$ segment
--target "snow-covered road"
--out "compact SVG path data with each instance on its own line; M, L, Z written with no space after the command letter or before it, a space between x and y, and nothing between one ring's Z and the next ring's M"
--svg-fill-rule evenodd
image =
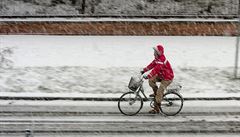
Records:
M179 115L172 117L167 117L161 114L157 115L148 114L149 106L148 102L145 103L142 112L135 116L125 116L120 113L117 108L117 102L107 101L109 102L70 101L64 105L58 103L59 101L49 101L49 103L38 101L38 104L33 104L32 101L16 101L13 105L11 101L1 101L1 104L6 104L0 106L0 119L1 129L0 127L1 136L8 135L23 135L25 130L29 129L33 130L36 136L73 136L74 134L91 136L106 135L113 135L120 136L124 133L130 136L135 136L139 134L148 134L154 137L157 133L163 136L166 134L169 136L174 136L177 134L183 134L189 136L194 133L194 134L199 135L203 134L211 136L220 133L227 136L230 135L237 135L240 131L240 118L239 101L229 101L229 104L222 105L221 102L217 103L216 101L185 101L184 109L182 111ZM223 104L226 101L222 101Z

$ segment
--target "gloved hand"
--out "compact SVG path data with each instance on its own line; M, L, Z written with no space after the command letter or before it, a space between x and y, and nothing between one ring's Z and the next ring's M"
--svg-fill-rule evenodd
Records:
M144 80L145 79L148 79L148 75L143 75Z
M141 75L143 75L145 73L143 69L141 72L140 70Z

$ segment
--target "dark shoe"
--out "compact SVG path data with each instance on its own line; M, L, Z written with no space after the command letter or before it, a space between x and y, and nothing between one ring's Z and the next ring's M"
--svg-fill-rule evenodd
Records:
M160 113L160 104L157 104L155 101L154 105L154 109L150 110L149 113L152 114L156 114Z
M149 97L155 97L155 94L150 94Z
M155 109L153 109L148 112L151 114L156 114L160 113L160 111Z

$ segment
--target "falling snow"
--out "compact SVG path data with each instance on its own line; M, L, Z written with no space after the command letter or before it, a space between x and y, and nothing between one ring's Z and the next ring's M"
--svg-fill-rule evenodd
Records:
M188 137L195 136L208 137L212 136L225 137L238 137L240 129L240 93L240 83L238 79L233 79L233 72L236 37L231 36L236 33L228 27L224 28L217 28L223 31L220 36L117 36L76 36L6 35L0 35L0 137L34 137L69 137L82 136L91 137L95 136L106 137L132 137L136 136L163 137ZM238 9L238 0L85 0L86 4L82 5L84 0L0 0L0 16L29 16L64 15L73 18L25 18L17 19L1 18L0 22L5 26L7 21L12 23L21 22L39 22L43 21L51 23L58 22L75 22L113 21L118 22L125 21L146 23L147 22L176 22L176 18L166 19L143 18L139 19L107 18L74 18L74 15L192 15L237 15ZM170 88L180 84L183 88L179 92L185 99L182 111L174 117L169 117L160 114L152 115L147 113L150 108L149 101L144 102L143 108L138 115L130 117L124 116L119 112L116 100L98 101L93 99L117 99L124 93L130 90L127 87L130 77L138 74L153 58L152 48L158 44L164 45L166 57L172 65L175 73L175 78ZM179 22L191 22L198 21L207 23L212 22L220 24L224 22L236 22L236 19L205 19L199 18L191 19L185 18ZM145 80L144 87L146 95L153 93ZM7 34L17 30L24 30L12 25ZM57 29L65 32L72 32L66 28L55 25ZM201 28L215 33L216 29L207 28ZM95 31L102 32L101 26ZM42 26L44 34L48 31ZM74 98L80 98L85 100L74 100ZM132 34L139 34L139 32L132 32ZM109 29L114 32L118 31ZM195 30L198 28L190 28ZM43 98L54 99L49 100Z

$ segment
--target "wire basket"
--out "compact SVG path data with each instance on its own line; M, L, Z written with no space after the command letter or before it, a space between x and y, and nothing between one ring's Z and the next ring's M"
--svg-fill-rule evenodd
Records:
M129 80L128 88L133 91L136 91L138 89L141 84L141 79L136 77L131 77L130 82Z

